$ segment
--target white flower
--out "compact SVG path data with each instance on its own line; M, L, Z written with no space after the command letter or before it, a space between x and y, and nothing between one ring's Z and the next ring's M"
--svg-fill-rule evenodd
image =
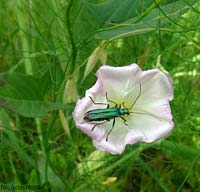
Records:
M114 67L105 65L100 68L97 73L98 78L94 86L87 90L85 97L77 102L73 115L76 126L93 139L93 143L96 148L103 151L106 151L113 154L120 154L124 151L126 144L133 144L140 141L149 143L160 139L167 136L174 126L172 119L171 110L170 111L169 101L173 99L173 87L171 78L166 74L157 69L142 71L136 63L131 65L122 67ZM117 107L114 109L126 109L129 113L119 115L114 118L111 118L104 115L110 121L103 120L105 121L92 121L91 119L87 119L87 112L96 109L106 109L105 111L113 107ZM108 101L108 99L118 104L117 105ZM93 101L96 103L105 103L103 104L94 104ZM108 109L107 104L109 104Z

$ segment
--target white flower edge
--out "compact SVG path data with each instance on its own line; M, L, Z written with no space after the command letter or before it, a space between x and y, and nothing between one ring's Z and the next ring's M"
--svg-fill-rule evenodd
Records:
M97 75L98 79L93 87L86 91L85 97L78 101L73 113L73 117L77 127L93 139L93 143L96 148L114 154L120 154L124 151L127 144L133 144L139 142L145 142L150 143L161 139L167 136L175 125L173 124L169 101L173 99L173 87L171 78L166 74L157 69L142 71L137 64L132 64L124 67L115 67L104 65L98 70ZM131 114L126 117L128 126L124 124L121 118L117 117L116 119L115 126L107 142L106 139L106 133L108 133L112 126L112 120L101 125L97 125L93 131L91 131L94 125L90 122L86 122L83 118L86 112L92 109L101 108L106 108L106 105L94 105L89 97L89 96L93 98L93 100L97 102L108 103L105 96L107 92L110 99L114 101L129 101L125 104L130 105L138 95L140 83L142 88L140 97L135 104L133 112L141 112L137 113Z

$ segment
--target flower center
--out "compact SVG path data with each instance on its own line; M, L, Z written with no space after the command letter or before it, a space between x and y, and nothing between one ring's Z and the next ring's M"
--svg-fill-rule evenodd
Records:
M121 108L127 108L127 109L131 106L131 102L127 100L118 100L114 102L118 105L117 106L121 106ZM112 104L112 107L116 106L115 105L116 104Z

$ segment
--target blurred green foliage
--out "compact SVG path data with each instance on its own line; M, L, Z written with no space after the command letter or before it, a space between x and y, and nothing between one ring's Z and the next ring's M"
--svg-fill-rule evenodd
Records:
M60 0L33 0L1 0L0 15L0 83L0 185L44 185L46 190L57 191L108 191L112 192L129 191L176 191L191 192L200 191L200 151L200 101L200 31L200 2L192 0L127 0L123 1L117 0ZM158 68L170 74L173 79L175 96L171 104L175 125L173 132L166 140L150 144L141 143L126 147L126 151L121 155L114 156L95 150L89 138L76 128L71 115L77 98L84 96L86 90L92 86L96 80L95 73L102 64L108 64L114 66L124 66L132 63L138 63L142 69Z

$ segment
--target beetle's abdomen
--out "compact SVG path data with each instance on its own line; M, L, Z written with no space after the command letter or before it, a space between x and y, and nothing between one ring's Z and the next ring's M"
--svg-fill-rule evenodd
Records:
M100 121L113 119L120 116L120 108L116 107L112 107L112 108L101 109L97 109L91 110L86 113L84 117L84 120L89 121Z

